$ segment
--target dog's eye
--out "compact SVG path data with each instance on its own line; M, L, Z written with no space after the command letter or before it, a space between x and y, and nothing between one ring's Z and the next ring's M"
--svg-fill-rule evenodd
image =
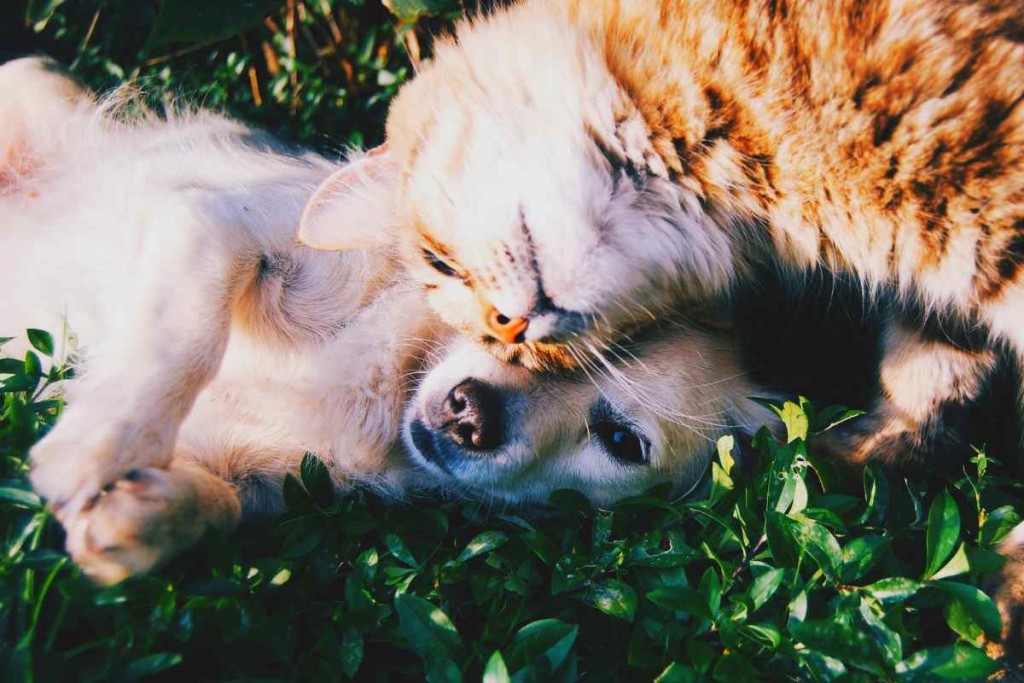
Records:
M630 464L643 465L649 464L650 442L627 425L607 419L601 419L592 426L592 430L610 454L619 461Z
M460 277L458 273L450 266L442 260L434 253L425 248L422 251L423 256L428 265L441 274L447 277Z

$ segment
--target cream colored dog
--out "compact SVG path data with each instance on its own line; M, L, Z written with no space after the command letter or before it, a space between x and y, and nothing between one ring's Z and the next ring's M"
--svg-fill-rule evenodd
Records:
M211 114L181 114L158 118L125 96L100 104L44 60L23 60L0 66L0 243L9 257L0 273L2 291L23 293L0 301L0 325L5 333L36 327L68 332L56 353L70 355L80 376L66 386L67 407L56 427L31 451L31 481L67 528L67 548L84 570L103 583L151 568L195 542L209 528L232 529L244 511L279 507L280 481L311 450L325 460L339 489L359 481L396 496L413 488L439 488L511 503L542 501L556 488L573 487L604 504L668 480L685 490L705 467L715 436L760 425L768 416L745 397L763 392L743 379L730 338L665 320L608 365L561 376L540 376L501 363L468 341L450 337L425 304L423 288L409 283L386 248L330 254L295 245L294 237L304 205L336 166L313 153L291 149L259 132ZM351 219L362 228L375 219L386 230L390 206L358 201ZM349 190L371 180L357 161L341 179ZM18 340L4 350L19 353Z

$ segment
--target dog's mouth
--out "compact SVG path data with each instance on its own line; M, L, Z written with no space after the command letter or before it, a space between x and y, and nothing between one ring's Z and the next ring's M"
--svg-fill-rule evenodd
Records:
M430 466L438 469L446 475L454 476L448 464L452 459L441 452L441 448L446 448L447 444L438 442L432 430L427 427L419 418L412 420L409 426L409 435L413 449L414 459L422 461Z

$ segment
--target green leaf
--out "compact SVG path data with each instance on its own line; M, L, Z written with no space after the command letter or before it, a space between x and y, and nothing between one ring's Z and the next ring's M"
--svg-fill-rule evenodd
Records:
M29 490L24 489L11 486L0 486L0 499L15 505L35 510L43 507L42 499L35 493Z
M765 516L765 534L768 545L776 564L786 567L796 567L800 556L800 549L793 537L789 532L788 527L790 520L786 515L770 509Z
M481 533L471 540L457 557L458 561L465 561L502 547L508 540L508 536L505 532L495 530Z
M301 512L314 512L315 508L309 495L298 479L290 472L285 475L285 477L282 487L282 496L286 505L289 510Z
M735 446L735 437L732 435L722 435L717 441L717 453L722 470L726 475L731 476L732 470L735 464L732 452Z
M385 536L385 543L392 556L408 567L415 568L420 566L401 538L395 534L389 534Z
M123 675L123 679L131 681L140 680L179 665L184 660L180 654L171 652L161 652L148 655L133 661L126 666Z
M1 393L30 393L34 391L39 383L39 378L27 375L13 375L3 381Z
M872 597L862 596L859 607L859 614L871 631L879 650L890 665L896 665L903 657L903 651L902 642L899 635L884 622L885 614L880 602Z
M955 501L945 488L940 495L936 497L929 509L926 537L926 558L927 567L923 578L929 578L945 563L955 548L960 538L960 518L958 509Z
M984 592L973 586L953 581L943 580L931 584L959 601L968 614L972 617L990 639L996 641L1000 638L1002 623L999 611L995 604Z
M869 535L852 540L842 551L842 563L841 580L846 583L851 583L860 579L868 573L878 562L889 546L889 541L886 537L879 535Z
M146 47L151 49L176 42L193 43L202 43L218 41L233 37L259 22L282 5L281 0L219 0L213 3L206 0L163 0L154 22Z
M425 660L428 670L428 678L434 680L461 681L461 670L455 660L460 656L462 641L456 629L448 617L442 610L423 598L405 593L396 597L394 602L402 634L415 652Z
M970 567L966 553L964 544L961 544L950 560L930 578L934 580L953 577L968 572Z
M354 678L360 667L363 659L364 651L364 646L362 634L358 629L350 628L345 628L342 632L341 653L340 651L343 672L347 678Z
M198 581L188 587L188 594L193 596L216 597L216 598L225 597L237 596L241 594L245 591L245 587L235 580L223 578L219 579L215 578L211 578Z
M65 0L28 0L26 7L25 18L26 26L38 32L44 30L47 23L59 7L64 4Z
M1006 564L1007 558L994 550L978 548L968 551L968 559L970 571L976 572L980 574L992 574L1001 570Z
M779 587L785 575L785 569L774 568L766 571L756 578L752 584L748 592L753 604L753 609L757 610L769 600Z
M783 635L777 628L770 624L747 624L742 627L743 631L750 637L772 651L776 650L783 643Z
M308 452L304 455L300 468L300 476L303 485L316 505L322 508L329 507L334 500L334 486L327 466L314 453Z
M814 425L813 429L814 433L821 433L862 415L866 414L864 410L849 409L843 406L831 406L823 409L815 416Z
M964 640L976 646L982 646L984 642L984 631L960 600L949 600L943 607L943 613L950 628Z
M397 17L405 23L414 23L424 16L435 16L459 11L461 8L457 0L383 0L383 4Z
M489 659L485 668L482 679L482 683L511 683L511 679L505 662L500 651L495 651Z
M25 374L25 366L23 361L11 358L0 358L0 374L15 375Z
M981 650L962 644L933 648L918 651L899 664L895 670L901 681L917 681L952 680L957 681L985 679L1000 669L999 664L991 659Z
M712 617L717 617L721 605L722 595L722 588L718 573L714 567L709 567L705 572L701 579L697 591L704 603L708 605L710 613Z
M814 651L802 651L799 656L802 665L810 669L814 680L825 681L842 681L850 678L848 670L841 661Z
M811 556L817 565L830 580L837 580L842 561L842 551L835 537L821 524L801 515L791 515L788 530L802 550Z
M634 589L621 581L609 580L599 583L595 583L590 586L584 597L584 602L611 616L627 621L632 621L635 615L637 607L637 596Z
M808 597L807 590L805 588L794 595L788 606L788 613L787 625L792 631L792 625L806 620L808 607Z
M686 652L692 665L701 675L705 675L710 671L713 664L718 655L714 647L707 643L696 639L687 639L685 646Z
M681 532L674 530L670 530L662 534L652 534L645 538L630 549L626 559L627 564L640 567L653 567L662 568L679 567L703 558L703 554L687 545Z
M727 652L716 664L713 675L714 680L725 683L735 683L754 682L760 680L759 674L753 667L747 657L738 652Z
M542 673L549 675L560 667L569 655L578 633L578 627L556 619L543 619L530 623L518 630L508 649L506 661L513 682L527 681L532 667L539 667Z
M888 480L878 462L872 462L865 466L863 475L865 496L867 507L858 522L862 524L883 524L888 511L890 489Z
M798 439L805 440L807 439L809 428L809 419L804 407L806 400L801 397L799 404L788 401L784 402L781 408L774 406L771 407L779 416L786 427L787 435L787 443L791 443Z
M790 630L794 637L810 648L840 660L848 665L852 665L878 675L883 675L886 671L880 660L873 637L843 621L837 620L806 621L792 624Z
M661 607L672 611L691 615L706 619L712 619L711 612L705 600L695 591L691 588L683 586L659 588L649 592L646 596L651 602Z
M925 585L913 579L901 577L892 577L880 580L863 588L883 604L900 603L913 596Z
M551 505L567 513L577 515L583 517L591 517L594 513L594 509L592 504L588 498L578 491L571 489L558 489L551 493L548 500Z
M677 662L672 662L654 679L654 683L696 683L702 679L693 668L681 664Z
M24 365L24 374L37 378L42 377L42 365L38 356L31 351L27 351L25 356Z
M713 505L717 504L723 497L736 487L733 481L717 462L712 462L711 467L712 488L708 498L709 503Z
M306 556L316 548L321 545L325 537L325 530L320 527L302 527L300 526L295 528L295 532L289 536L281 553L282 559L294 559Z
M48 357L52 357L54 350L54 344L52 336L49 332L37 329L28 329L27 332L29 343L38 351Z
M988 512L980 532L978 542L981 547L988 548L997 544L1007 536L1020 522L1020 517L1011 505L1005 505Z

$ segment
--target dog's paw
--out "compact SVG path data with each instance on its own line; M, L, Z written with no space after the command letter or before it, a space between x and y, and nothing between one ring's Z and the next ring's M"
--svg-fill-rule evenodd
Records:
M127 422L97 421L69 409L55 428L30 451L31 468L29 477L34 488L50 505L60 520L70 519L94 502L104 489L134 470L147 467L168 467L171 457L170 439L153 429Z
M188 477L184 477L176 470L144 469L136 471L108 486L87 506L65 522L67 551L86 574L99 584L112 584L134 575L147 572L195 543L204 533L207 523L201 509L200 493Z

